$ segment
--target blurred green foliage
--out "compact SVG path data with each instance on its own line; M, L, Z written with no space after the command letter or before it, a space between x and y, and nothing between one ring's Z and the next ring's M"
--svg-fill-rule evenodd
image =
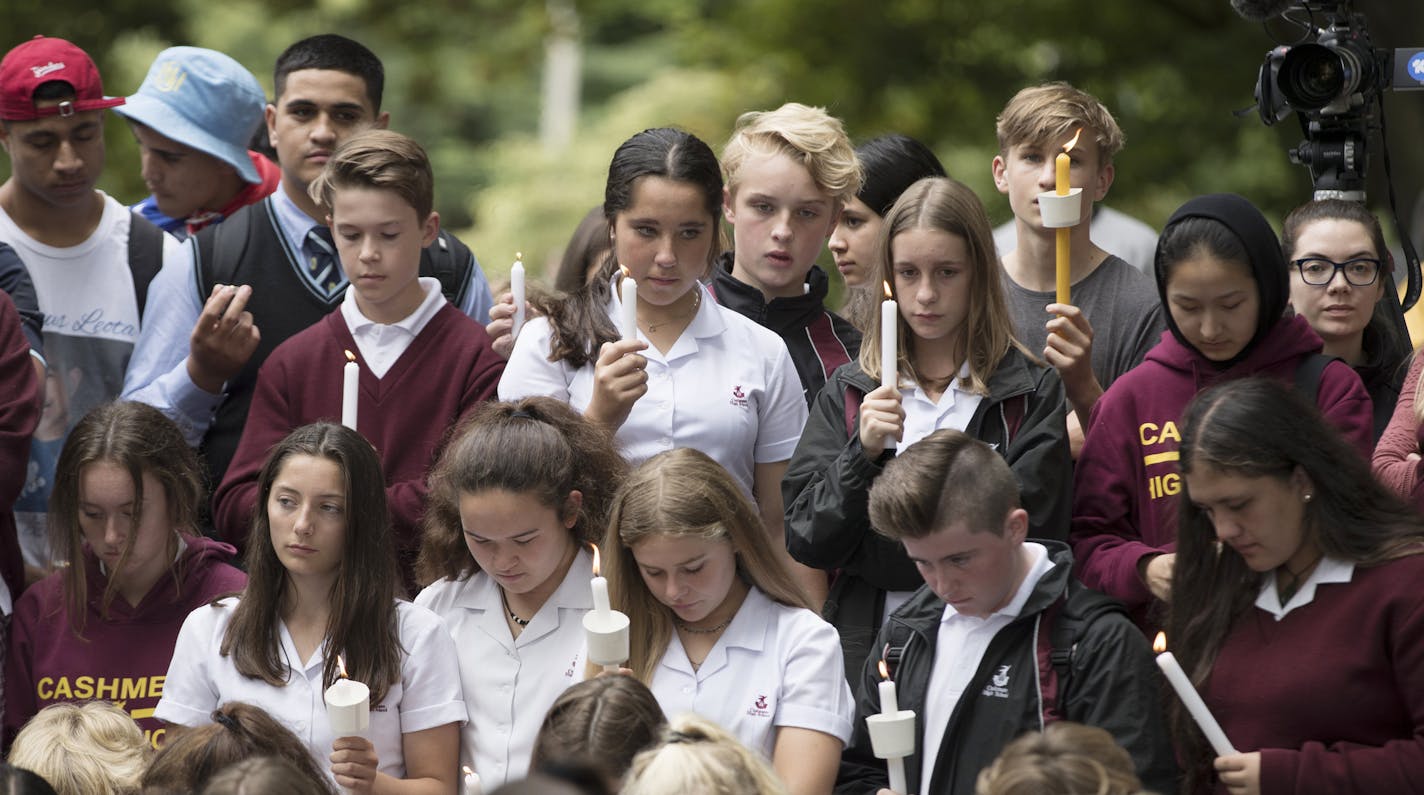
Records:
M96 56L111 94L135 90L155 53L173 43L221 49L251 67L271 93L271 64L286 44L312 33L334 30L367 43L387 64L386 102L394 127L423 141L435 159L441 216L470 242L496 282L519 250L534 271L557 259L577 220L600 200L608 158L619 142L645 127L672 124L689 129L720 149L738 113L792 100L825 106L843 119L856 140L895 130L921 138L938 152L951 172L978 191L996 222L1009 218L1007 203L993 188L988 165L995 152L994 116L1015 90L1032 83L1061 78L1099 95L1115 113L1128 138L1108 202L1157 226L1189 195L1227 189L1245 194L1277 218L1310 195L1309 175L1284 155L1301 137L1293 119L1267 129L1253 111L1238 118L1232 111L1251 106L1256 73L1272 36L1233 14L1226 0L1100 0L1090 3L1026 0L983 3L901 0L563 0L577 8L582 48L581 100L576 137L567 147L552 152L539 141L541 75L554 0L428 0L416 3L383 3L372 0L105 0L10 2L0 14L7 48L35 32L68 37ZM1402 144L1424 137L1424 94L1390 97L1397 186L1409 198L1424 181L1424 148ZM136 150L124 125L111 118L105 189L125 202L143 195ZM1379 45L1404 47L1389 36L1424 29L1424 4L1360 0ZM1371 198L1378 206L1384 197L1379 157L1375 157Z

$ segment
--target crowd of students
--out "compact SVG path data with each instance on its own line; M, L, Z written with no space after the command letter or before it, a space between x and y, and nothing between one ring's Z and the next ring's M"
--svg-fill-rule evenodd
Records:
M1412 580L1424 562L1421 368L1400 328L1390 257L1376 219L1349 201L1311 201L1285 219L1283 236L1241 195L1196 196L1170 216L1145 275L1085 222L1110 188L1124 135L1100 101L1062 82L1022 89L1000 114L993 180L1014 211L1012 251L997 245L983 203L918 141L895 134L853 145L837 118L799 103L742 115L722 151L672 126L637 131L612 153L605 192L549 287L495 297L470 250L441 228L430 159L414 139L383 129L381 61L357 41L329 34L296 42L278 58L265 125L276 163L251 150L255 77L224 55L194 48L167 49L132 98L106 97L89 56L66 41L35 37L0 62L0 131L13 171L0 190L0 606L7 617L3 689L6 792L456 792L472 773L500 792L883 793L892 783L867 728L888 677L917 720L907 793L1135 792L1330 793L1407 792L1424 773L1424 612ZM150 196L129 212L97 189L105 108L126 116L141 150ZM1213 750L1153 666L1149 640L1160 629L1235 748ZM1069 234L1069 299L1054 293L1055 231L1044 225L1037 196L1057 187L1059 151L1086 207ZM629 657L617 673L590 664L583 619L594 607L596 574L629 624ZM370 688L370 728L349 735L328 722L324 692L341 678ZM814 263L827 245L848 291L843 316L825 307L830 277Z

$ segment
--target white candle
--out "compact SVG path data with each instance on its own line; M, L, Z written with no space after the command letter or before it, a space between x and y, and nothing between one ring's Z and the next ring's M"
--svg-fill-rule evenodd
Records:
M332 731L335 736L340 737L361 735L369 729L370 691L366 685L348 678L345 671L344 659L337 657L342 676L325 691L324 698Z
M510 275L511 290L514 306L513 324L511 331L511 337L516 339L526 320L526 294L525 271L522 261L522 252L516 252L516 259L511 268Z
M615 671L629 658L629 619L625 614L611 609L607 580L599 574L600 555L597 546L593 544L593 568L594 576L591 581L594 610L583 617L588 657L591 663L603 666L606 671Z
M897 302L891 298L890 285L886 282L884 288L886 299L882 302L881 313L881 384L898 388L898 368L897 335L899 314ZM893 435L887 435L885 443L885 449L896 449L896 440Z
M638 335L637 330L637 284L626 267L619 265L623 275L621 282L621 334L623 340L636 340Z
M891 680L885 679L879 683L879 693L881 705L881 714L894 714L899 712L896 684Z
M1218 756L1232 755L1237 753L1222 729L1177 661L1172 653L1165 651L1165 634L1159 632L1154 643L1154 650L1161 652L1156 659L1157 664L1164 674L1180 699L1202 731Z
M481 781L478 775L468 766L463 766L463 781L461 795L482 795Z
M359 389L359 368L354 354L346 349L345 354L348 360L343 370L342 415L341 424L353 430L357 430L358 403Z
M893 792L904 794L908 792L904 762L904 758L913 753L915 744L915 712L899 710L896 685L889 677L888 665L881 659L878 664L882 680L879 684L880 712L866 718L874 755L886 760L889 786Z

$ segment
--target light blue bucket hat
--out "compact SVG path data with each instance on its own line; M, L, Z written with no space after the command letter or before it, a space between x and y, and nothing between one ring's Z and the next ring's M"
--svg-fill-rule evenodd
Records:
M247 183L262 181L248 154L248 143L263 120L266 97L256 77L238 62L225 54L209 49L181 46L164 50L157 56L138 91L115 111L167 138L211 155L232 166Z

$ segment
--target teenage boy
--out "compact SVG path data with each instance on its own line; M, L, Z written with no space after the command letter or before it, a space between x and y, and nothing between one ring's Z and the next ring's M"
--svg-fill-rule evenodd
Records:
M1070 407L1069 430L1075 456L1096 399L1118 377L1138 364L1166 329L1153 280L1093 243L1089 222L1070 228L1070 306L1055 303L1056 230L1043 226L1037 198L1041 192L1056 190L1055 158L1075 135L1082 134L1070 152L1070 186L1082 189L1082 217L1091 218L1094 204L1105 198L1115 176L1113 160L1125 140L1114 118L1098 99L1067 84L1058 82L1022 89L1007 104L996 121L999 153L992 161L993 178L999 191L1007 195L1015 218L1017 248L1003 257L1005 295L1020 340L1033 350L1042 350L1045 359L1059 371Z
M124 397L155 405L177 421L192 445L200 445L209 469L210 483L220 483L240 437L260 365L278 344L327 315L340 304L348 283L324 220L326 215L306 191L338 145L359 132L386 127L389 116L380 109L385 74L380 60L365 46L339 35L323 34L294 43L277 59L274 80L276 102L266 107L266 124L283 176L277 192L194 236L154 281L154 320L144 329L124 384ZM421 255L423 275L439 278L446 297L468 316L483 322L492 303L488 283L467 247L444 231Z
M862 179L861 168L841 122L821 109L790 102L773 111L742 114L723 152L725 218L733 227L734 250L723 254L714 268L712 290L718 302L778 333L787 344L809 407L834 369L857 358L862 335L847 321L824 308L829 279L814 262L835 227L842 205L858 192Z
M146 291L167 250L177 252L178 243L95 187L106 162L103 134L104 110L124 103L122 98L105 97L98 68L84 51L66 40L38 36L11 49L0 62L0 142L10 157L10 176L0 187L0 241L11 245L28 270L43 322L43 351L49 372L46 406L67 406L53 445L37 445L30 448L30 471L16 517L26 558L41 566L49 564L45 517L57 450L70 426L94 406L118 396L143 318ZM11 262L10 287L24 281ZM24 305L26 297L18 291L15 297Z
M266 98L256 76L225 53L194 47L172 47L158 54L139 89L115 113L127 118L140 149L143 179L151 194L132 209L180 240L273 193L281 174L275 162L246 147L263 121Z
M380 451L402 570L410 586L419 539L418 527L427 492L425 480L439 441L470 408L494 395L505 361L493 351L486 330L446 301L437 279L420 277L421 251L439 236L439 217L433 209L433 180L427 155L417 143L397 133L376 130L353 137L335 151L310 190L322 206L330 208L329 224L352 285L337 310L279 345L262 365L240 444L224 479L214 496L214 518L219 537L240 545L247 535L258 494L258 476L270 448L298 426L321 420L340 421L343 411L342 379L349 351L361 369L356 428Z
M926 583L888 620L860 677L854 735L845 751L836 789L838 793L876 793L888 787L885 763L873 756L864 718L880 712L878 665L883 659L898 690L899 708L916 712L916 749L905 761L908 792L924 795L972 795L977 776L1011 740L1052 720L1069 720L1106 729L1130 754L1146 788L1166 793L1175 790L1176 765L1162 712L1157 671L1144 638L1117 603L1080 585L1071 576L1072 558L1067 546L1056 541L1026 542L1028 515L1020 506L1018 483L1002 456L987 445L955 430L944 428L892 458L870 490L869 511L872 527L902 544Z

